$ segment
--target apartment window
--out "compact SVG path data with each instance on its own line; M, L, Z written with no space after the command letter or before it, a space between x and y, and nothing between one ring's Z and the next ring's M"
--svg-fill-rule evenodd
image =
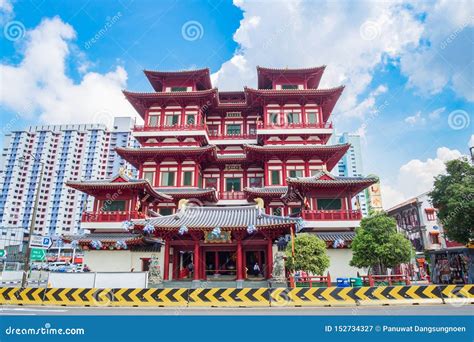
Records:
M173 86L175 87L171 87L171 91L174 92L185 92L187 91L187 87L177 86Z
M166 171L161 173L161 186L174 186L175 184L175 172L171 171Z
M436 217L435 216L435 212L433 208L429 208L425 209L425 211L427 216L427 220L430 221L435 221Z
M125 211L126 201L124 200L117 200L113 201L108 201L103 205L102 210L103 211L109 212L110 211Z
M171 208L160 208L159 210L159 214L163 216L165 216L172 215L173 213L173 209Z
M317 206L318 210L339 210L342 208L342 204L341 199L317 199Z
M150 183L150 184L154 185L154 179L155 173L152 171L144 171L143 176L143 178L149 181Z
M226 178L226 191L230 192L233 191L241 191L241 179L239 178Z
M262 187L262 182L263 184L262 177L250 177L249 180L249 187Z
M166 125L169 126L174 126L178 124L179 120L179 116L178 114L174 114L172 115L166 115Z
M307 112L307 122L310 124L314 124L318 123L318 113L316 112Z
M273 125L279 124L279 113L277 112L270 112L269 115L269 123L271 124L275 124Z
M183 174L183 186L192 186L192 181L193 171L184 171Z
M280 177L280 171L278 170L272 170L271 173L271 185L279 185L281 184Z
M303 171L301 170L289 170L289 177L294 178L299 177L303 177Z
M290 124L296 124L300 123L300 117L299 113L294 112L290 112L286 114L287 122Z
M212 188L217 189L217 178L212 177L210 178L205 178L205 182L206 188Z
M159 116L155 115L151 115L150 117L149 115L149 126L154 127L158 126L159 122Z
M241 133L241 125L237 124L230 124L226 126L227 131L227 135L240 135Z
M298 89L298 85L296 84L283 84L282 86L281 84L281 89L286 90L291 90Z

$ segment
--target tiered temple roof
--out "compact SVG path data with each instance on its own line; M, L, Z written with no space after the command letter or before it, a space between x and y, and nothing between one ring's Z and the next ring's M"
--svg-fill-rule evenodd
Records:
M326 66L313 67L307 68L298 68L294 69L284 68L269 68L257 66L257 70L258 86L259 89L270 89L272 86L272 81L277 77L286 78L299 77L306 80L308 88L314 89L318 88L318 87Z

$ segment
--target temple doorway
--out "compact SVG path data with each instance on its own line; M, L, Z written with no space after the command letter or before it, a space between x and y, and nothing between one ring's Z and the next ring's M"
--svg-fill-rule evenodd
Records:
M265 279L266 267L266 258L265 251L261 250L254 251L246 251L245 254L246 276L245 278L251 280L261 280Z
M205 251L205 270L206 278L210 280L234 280L236 277L236 253L232 251Z

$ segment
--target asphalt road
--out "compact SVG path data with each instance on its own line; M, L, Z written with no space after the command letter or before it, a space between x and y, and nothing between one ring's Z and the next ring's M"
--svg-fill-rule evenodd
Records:
M405 306L399 305L395 306L333 307L301 307L297 308L293 307L235 308L194 308L190 307L148 308L124 308L102 307L57 307L35 306L4 306L0 307L0 316L5 315L114 315L166 315L170 316L181 315L296 315L321 315L325 316L334 315L424 315L469 315L474 316L474 305L455 306L447 304L443 305L413 305Z

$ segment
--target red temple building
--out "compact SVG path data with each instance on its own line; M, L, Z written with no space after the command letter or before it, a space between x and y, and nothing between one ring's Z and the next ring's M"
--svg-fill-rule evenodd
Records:
M71 187L95 197L94 211L83 213L83 227L91 232L85 235L65 237L68 241L75 240L85 251L86 263L94 270L146 270L152 254L159 255L164 280L205 280L222 279L242 281L271 278L274 253L284 246L291 234L305 231L317 235L326 242L331 260L330 272L333 277L354 275L358 271L348 266L351 256L350 245L361 218L360 209L352 207L352 198L362 190L374 183L378 179L337 177L329 173L349 148L349 144L327 145L328 140L333 132L330 116L344 88L317 89L325 67L301 69L274 69L257 67L258 89L245 87L243 91L221 92L212 86L208 69L174 72L144 71L154 91L146 93L124 91L125 96L143 119L144 125L135 126L133 134L141 144L141 148L116 148L117 153L139 170L139 179L131 179L123 174L109 180L67 183Z

